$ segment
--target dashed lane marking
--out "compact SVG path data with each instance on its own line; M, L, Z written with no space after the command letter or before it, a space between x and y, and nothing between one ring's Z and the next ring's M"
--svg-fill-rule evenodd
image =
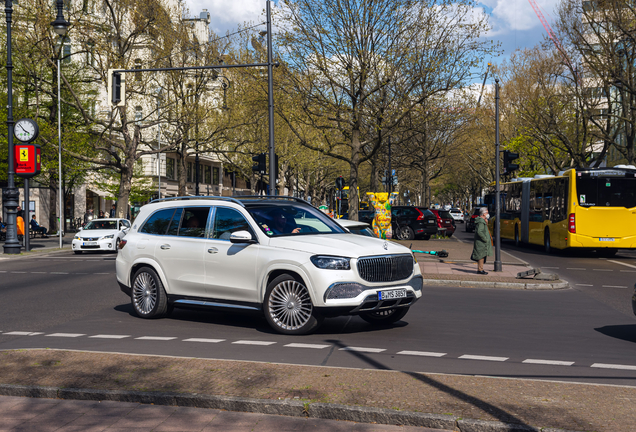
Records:
M128 335L107 335L102 334L98 335L89 336L89 338L109 339L122 339L127 338L132 336Z
M620 270L620 272L636 273L636 270Z
M593 271L609 272L615 271L611 269L593 269Z
M225 341L225 339L216 339L196 338L189 338L182 341L187 342L191 342L210 343L219 343Z
M587 269L583 268L565 268L568 270L578 270L583 271Z
M414 351L401 351L396 354L401 355L409 355L416 356L435 357L441 357L446 355L447 353L428 352Z
M43 332L30 332L18 331L14 331L12 332L7 332L2 334L7 335L11 335L28 336L32 336L44 334Z
M70 273L67 272L50 272L50 274L63 274L65 275Z
M504 357L483 356L479 355L463 355L458 358L461 359L478 360L489 361L495 361L502 362L507 360L510 358Z
M44 336L51 337L61 337L74 338L78 337L85 336L85 334L67 333L51 333L53 334L48 334Z
M532 364L549 365L570 366L574 364L574 362L564 361L545 360L539 359L526 359L521 363Z
M318 349L322 349L327 348L331 345L310 344L295 343L291 343L291 344L284 345L284 347L295 348L301 348Z
M595 363L590 366L593 368L614 369L625 370L636 370L636 366L628 365L607 364L599 363Z
M629 264L614 260L608 260L608 262L610 262L621 265L629 267L634 268L636 269L636 266L634 265Z
M24 271L11 271L11 273L18 274L24 274L28 272Z
M620 288L625 289L628 287L626 286L620 286L606 285L602 285L602 287L609 288Z
M343 351L362 352L375 353L379 353L387 350L385 349L374 348L356 347L345 347L338 350Z
M577 286L582 286L591 287L595 285L587 284L574 284Z
M138 340L146 340L163 341L167 341L177 339L176 337L168 337L150 336L145 336L136 338L134 339Z
M260 341L238 340L240 341L231 342L233 343L231 344L246 345L251 345L266 346L275 344L277 342L261 341Z
M561 267L542 267L540 268L549 269L558 269Z
M101 275L107 275L112 273L94 273L92 274Z

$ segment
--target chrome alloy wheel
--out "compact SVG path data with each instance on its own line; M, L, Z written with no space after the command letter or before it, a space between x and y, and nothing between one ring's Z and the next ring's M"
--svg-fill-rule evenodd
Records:
M270 316L274 323L282 329L290 331L297 330L305 326L312 316L313 305L306 287L300 283L294 280L287 280L281 282L273 288L268 300L269 312Z
M133 288L133 299L135 307L141 314L150 314L154 308L157 301L158 294L157 293L157 287L154 279L148 272L143 272L138 274L135 280Z

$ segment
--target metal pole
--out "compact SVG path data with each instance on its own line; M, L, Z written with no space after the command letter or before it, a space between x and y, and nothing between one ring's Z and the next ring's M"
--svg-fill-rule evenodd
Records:
M391 138L389 135L388 140L388 171L387 178L389 183L388 192L390 193L392 192L393 184L393 177L392 173L391 156L392 158L391 151Z
M29 203L30 199L29 178L24 178L24 187L25 205L23 211L27 214L23 218L25 225L24 229L25 233L25 240L24 244L26 253L30 251L30 222L31 218L30 211L30 207Z
M158 150L162 149L161 148L161 134L160 111L160 99L159 99L161 92L160 86L158 91L159 95L157 99L157 106L158 128L158 136L157 134ZM158 179L158 199L161 199L161 154L159 151L157 154L158 159L157 163Z
M16 210L18 205L19 195L19 191L15 186L14 180L15 170L15 152L13 140L14 132L14 125L12 107L12 68L11 33L12 11L12 0L5 0L5 8L7 27L7 62L6 66L7 72L7 120L6 122L8 130L8 182L7 187L3 191L3 201L4 205L7 209L7 229L6 240L4 246L4 253L9 254L19 254L22 249L17 237L17 219Z
M495 118L496 160L496 171L495 175L496 179L495 192L495 207L496 211L495 228L495 252L494 271L498 272L502 271L502 266L500 252L500 207L500 183L499 179L500 173L500 157L499 128L499 80L495 78L495 89L496 93L495 98Z
M58 185L59 205L59 222L58 226L59 246L60 250L63 246L63 234L64 212L63 199L62 176L62 151L61 128L61 93L60 62L60 57L63 47L63 39L60 39L60 50L57 57L57 70L58 92L58 169L59 181Z
M273 89L273 73L272 50L271 8L271 1L266 1L267 25L267 57L268 79L268 97L269 119L269 183L271 196L276 195L276 178L278 173L276 172L275 155L274 130L274 112Z

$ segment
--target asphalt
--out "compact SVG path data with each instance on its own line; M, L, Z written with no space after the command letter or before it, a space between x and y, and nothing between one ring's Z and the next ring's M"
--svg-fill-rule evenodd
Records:
M0 427L0 431L37 430L97 430L104 431L127 430L147 431L174 430L277 430L384 431L439 430L469 432L528 431L611 431L636 430L636 416L632 401L636 399L636 388L539 380L507 379L478 376L434 374L417 371L396 371L319 367L269 363L42 349L0 351ZM564 289L568 283L558 280L548 282L516 278L516 274L530 269L525 262L507 254L502 257L504 271L478 275L475 264L469 260L472 245L455 239L412 242L412 248L422 250L447 250L450 257L442 259L425 253L417 256L427 282L439 286L468 286L507 289ZM15 255L3 255L1 259L18 259L39 254L68 252L69 248L57 249L58 238L34 239L32 252Z

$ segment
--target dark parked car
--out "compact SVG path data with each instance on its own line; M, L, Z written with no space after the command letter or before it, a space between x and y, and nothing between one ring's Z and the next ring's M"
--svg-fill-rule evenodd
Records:
M438 210L434 209L430 210L436 215L436 220L437 228L440 234L450 237L454 234L456 228L454 219L448 210Z
M394 206L391 210L391 222L394 238L402 240L411 240L417 238L421 238L428 240L430 236L437 233L437 228L435 216L429 209L409 206Z
M358 220L361 222L367 223L371 225L375 216L375 210L359 210L358 215Z
M480 205L473 208L470 213L467 213L465 218L466 218L465 228L466 232L474 232L475 228L475 218L479 216L479 212L481 207L488 207L484 205Z

